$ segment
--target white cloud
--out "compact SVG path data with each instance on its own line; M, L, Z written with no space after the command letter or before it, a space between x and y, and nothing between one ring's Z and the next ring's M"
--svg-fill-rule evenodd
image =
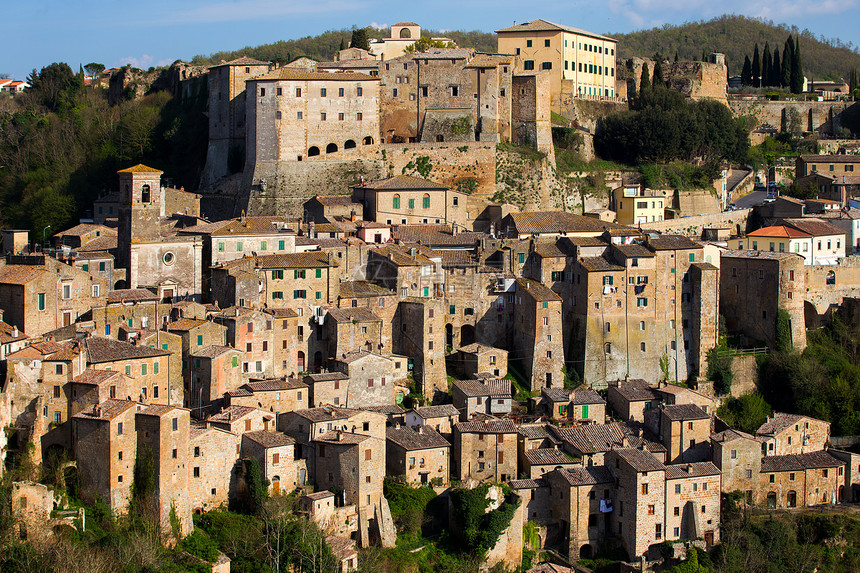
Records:
M386 29L390 27L388 24L382 23L378 23L374 21L369 24L369 26L378 29Z
M129 56L120 58L120 65L129 65L136 68L142 69L146 69L153 65L154 60L153 56L147 54L143 54L139 56Z

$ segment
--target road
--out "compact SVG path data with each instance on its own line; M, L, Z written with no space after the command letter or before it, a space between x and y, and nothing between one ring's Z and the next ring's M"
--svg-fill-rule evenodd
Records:
M747 209L764 203L766 196L766 191L754 191L736 200L735 204L738 209Z

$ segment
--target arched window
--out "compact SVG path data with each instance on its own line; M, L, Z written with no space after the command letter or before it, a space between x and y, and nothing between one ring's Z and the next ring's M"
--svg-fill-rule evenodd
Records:
M406 28L402 28L400 31L400 38L403 39L410 39L412 38L411 31L410 29Z
M372 145L373 143L373 138L370 136L366 136L363 140L363 144L366 145Z
M305 370L305 354L301 351L300 350L297 354L297 368L299 372L304 372Z
M149 203L151 200L150 186L148 184L144 184L141 189L141 203Z
M326 148L326 152L327 154L332 153L334 153L338 151L338 146L333 143L329 143Z
M356 143L355 141L350 139L346 141L344 145L344 149L352 149L356 147Z
M401 199L399 194L395 194L393 198L392 207L394 209L400 209L400 199Z
M797 495L795 491L789 491L787 495L787 507L792 508L797 506Z
M319 156L320 154L320 150L317 146L313 146L308 149L308 156L310 157L315 156Z
M776 501L777 497L776 492L771 491L767 494L766 503L766 507L769 509L776 509Z
M430 195L426 193L423 196L422 206L425 210L426 209L430 208Z
M444 142L444 137L442 134L438 134L435 139L437 143L438 142Z

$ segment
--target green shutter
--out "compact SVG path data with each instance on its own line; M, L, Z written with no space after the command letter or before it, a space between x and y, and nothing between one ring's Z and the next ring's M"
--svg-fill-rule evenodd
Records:
M159 363L156 359L153 364L153 374L158 374L159 372Z
M161 345L163 350L168 350L168 345L169 344L165 343Z
M318 278L322 278L322 269L317 268L315 272L315 277Z
M131 367L130 365L126 365L125 368L125 373L127 376L131 376Z
M262 251L266 251L267 249L267 241L261 241L261 246L260 250Z
M232 358L232 367L238 367L238 357L234 355Z
M225 243L223 242L219 242L218 245L218 252L224 252L225 248Z
M525 253L519 253L518 256L518 260L519 264L524 264L525 260Z
M321 298L321 293L320 291L316 291L315 294L315 298L316 300L320 300Z
M430 197L428 196L424 196L423 199L422 204L423 208L427 209L430 208Z
M147 375L147 365L146 363L142 363L141 366L141 375L143 376Z
M89 265L87 264L83 264L82 266L82 270L86 272L90 271L89 270Z
M104 262L100 262L99 265L99 271L105 271L106 269L106 263Z
M285 250L285 241L283 240L279 240L278 245L278 249L282 251Z
M46 309L46 304L45 293L39 293L38 296L38 310L42 311Z
M413 199L408 199L408 208L410 209L414 209L415 207L415 200Z
M583 405L582 408L582 418L588 418L589 414L588 413L588 405Z
M237 252L242 252L243 248L243 243L241 242L237 242L236 244L236 248Z
M449 314L453 314L452 315L456 313L456 310L455 305L449 305Z
M393 209L400 209L400 197L398 196L394 196L393 199Z
M690 253L689 256L689 261L691 262L695 262L695 255L694 253Z
M203 345L203 335L197 335L197 345L199 346Z

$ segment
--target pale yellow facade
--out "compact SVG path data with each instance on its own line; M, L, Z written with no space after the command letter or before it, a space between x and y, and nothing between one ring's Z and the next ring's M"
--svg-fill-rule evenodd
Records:
M636 225L663 220L668 198L662 191L643 189L639 186L627 186L616 189L613 193L613 209L616 213L616 222L625 225Z
M611 38L541 20L536 20L498 30L498 53L518 55L515 73L544 71L550 74L551 97L553 110L558 108L557 102L563 91L562 80L572 82L572 92L575 96L615 98L615 75L617 42Z

